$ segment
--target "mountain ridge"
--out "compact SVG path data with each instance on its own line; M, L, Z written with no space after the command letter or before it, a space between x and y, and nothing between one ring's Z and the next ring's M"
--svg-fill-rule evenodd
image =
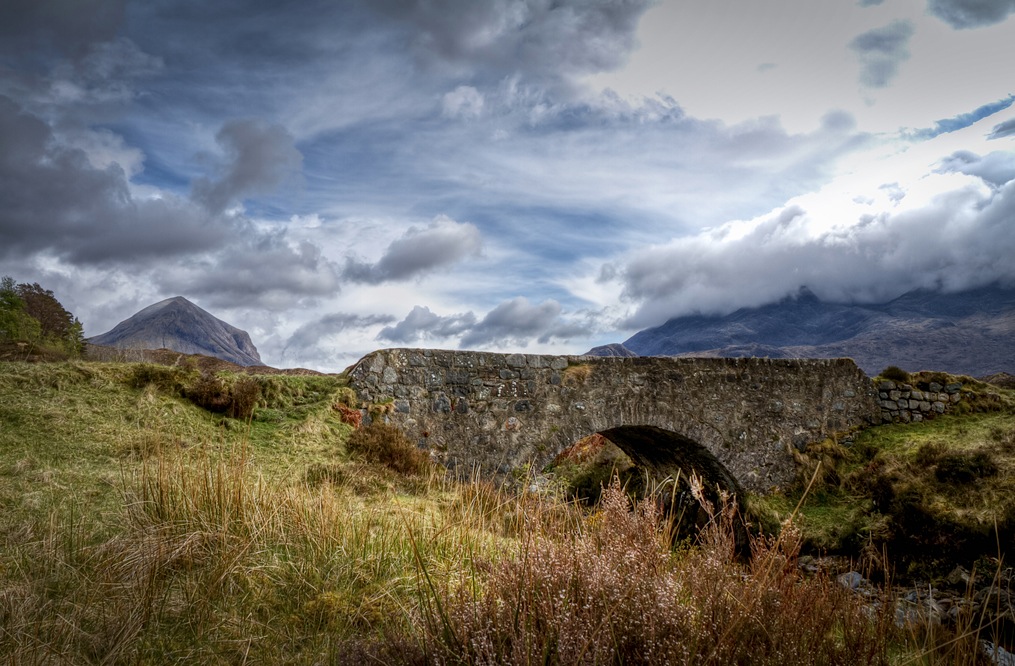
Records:
M90 344L123 349L166 349L187 354L200 354L221 359L243 366L264 365L248 333L221 320L181 296L176 296L145 307L107 332L87 339Z
M619 345L609 345L589 351L594 355L615 355L626 350L638 355L811 357L851 357L867 374L874 374L891 364L911 370L932 369L961 374L984 375L999 372L1015 373L1015 290L996 284L952 294L929 290L914 290L885 303L849 304L824 302L807 289L774 303L752 308L742 308L726 315L690 315L673 318L661 325L638 332Z

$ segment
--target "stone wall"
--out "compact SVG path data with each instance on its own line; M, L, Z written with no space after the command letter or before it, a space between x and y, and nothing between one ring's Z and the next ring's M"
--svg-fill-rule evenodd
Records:
M350 370L350 384L364 403L384 406L374 411L401 428L444 465L464 476L476 473L505 477L524 469L539 470L579 438L608 430L610 438L639 464L665 474L689 465L707 471L721 484L763 492L793 482L796 473L793 451L829 436L881 421L878 395L869 379L848 359L826 360L551 356L389 348L366 356Z
M882 380L877 385L880 406L882 411L882 423L917 422L946 413L956 404L962 400L962 383L952 383L943 386L932 381L923 388L915 388L909 384L887 380Z

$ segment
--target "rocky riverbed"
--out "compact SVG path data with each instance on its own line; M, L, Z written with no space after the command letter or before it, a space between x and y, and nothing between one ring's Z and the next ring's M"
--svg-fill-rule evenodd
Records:
M993 662L1005 666L1015 666L1015 570L997 561L992 562L993 569L978 573L957 565L944 579L930 583L915 581L900 585L877 584L859 572L851 569L848 559L837 557L815 557L803 555L798 559L798 566L807 573L832 575L838 583L870 603L873 609L892 603L896 622L901 626L917 627L923 625L941 626L956 632L978 631L985 650Z

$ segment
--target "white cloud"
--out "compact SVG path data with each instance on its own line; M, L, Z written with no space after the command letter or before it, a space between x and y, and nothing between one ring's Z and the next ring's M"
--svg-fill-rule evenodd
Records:
M443 114L447 117L452 118L474 119L483 115L484 97L475 87L463 85L444 95L442 99Z

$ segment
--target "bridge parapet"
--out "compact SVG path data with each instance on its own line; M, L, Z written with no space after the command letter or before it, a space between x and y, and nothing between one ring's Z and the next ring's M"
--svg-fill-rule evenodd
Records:
M449 468L468 475L477 467L483 473L502 477L527 464L538 470L581 437L611 430L615 442L639 464L665 473L691 465L725 485L761 492L793 482L796 473L792 450L840 432L880 421L881 413L872 383L850 359L793 359L552 356L421 349L385 349L367 355L350 370L350 384L364 403L391 403L385 416Z

